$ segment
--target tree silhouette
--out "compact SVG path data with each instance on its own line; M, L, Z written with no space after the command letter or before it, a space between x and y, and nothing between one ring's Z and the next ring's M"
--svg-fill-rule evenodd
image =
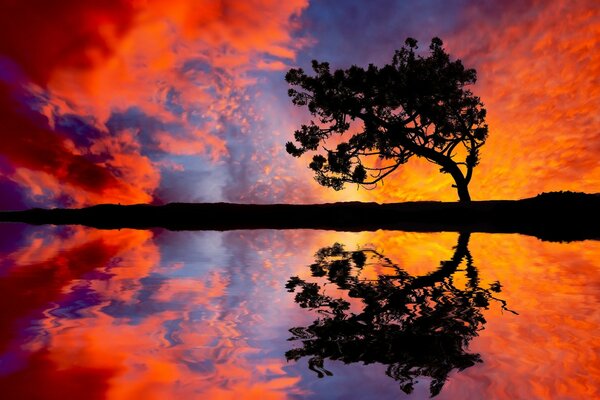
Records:
M289 292L296 292L295 300L301 307L317 310L321 316L308 326L289 329L293 336L288 340L301 341L302 347L287 351L285 355L288 361L308 357L309 368L321 377L332 374L324 366L325 359L339 360L345 363L361 362L365 364L376 363L387 365L386 374L399 382L404 393L411 393L419 375L431 378L430 392L433 397L440 392L450 372L455 369L462 370L482 361L479 355L467 352L467 346L483 327L485 321L482 311L487 308L492 300L498 301L503 309L508 310L504 301L493 296L502 289L498 281L485 288L480 287L477 270L468 249L469 233L462 233L459 238L453 257L449 260L441 262L439 269L427 275L413 277L372 248L347 252L340 243L320 249L316 254L315 263L310 266L313 277L323 277L328 283L308 282L297 277L290 278L286 286ZM360 299L363 307L360 312L353 312L349 300L325 295L327 284L333 284L346 293L348 297ZM361 277L361 270L374 265L390 271L370 280ZM467 283L462 289L455 284L453 276L464 259Z
M309 166L315 173L316 180L322 185L341 191L345 183L356 183L364 187L372 188L413 156L422 157L440 166L443 173L449 173L454 179L460 201L471 201L468 185L472 178L473 168L479 163L479 149L485 142L488 132L485 122L486 111L479 99L466 87L476 82L476 70L465 68L460 60L451 61L439 38L432 39L427 58L416 54L417 43L415 39L407 38L405 46L395 52L391 63L380 68L371 64L365 69L355 66L345 70L330 71L329 63L312 61L315 76L309 76L301 69L291 69L285 76L286 81L294 87L287 92L295 105L306 106L315 120L295 131L294 137L299 146L291 142L286 143L286 151L297 158L308 151L317 151ZM352 136L331 148L326 147L326 140L336 134L342 136L346 132Z

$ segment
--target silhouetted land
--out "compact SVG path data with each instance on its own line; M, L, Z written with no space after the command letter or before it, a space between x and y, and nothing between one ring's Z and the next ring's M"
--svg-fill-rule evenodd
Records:
M518 233L532 235L545 240L564 241L590 239L600 240L600 194L590 194L567 192L553 192L526 199L513 201L508 200L463 202L413 202L384 204L352 202L310 205L293 205L287 204L257 205L222 203L173 203L161 206L145 205L124 206L108 204L79 209L36 209L0 212L0 221L58 225L75 224L105 229L134 228L142 229L162 227L171 230L224 230L247 229L318 229L348 231L368 231L381 229L428 232L441 231L505 233Z

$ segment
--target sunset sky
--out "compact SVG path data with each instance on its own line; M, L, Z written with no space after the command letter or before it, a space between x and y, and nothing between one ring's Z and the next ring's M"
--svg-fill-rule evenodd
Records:
M555 190L600 192L600 8L595 0L418 1L200 0L61 0L0 0L0 209L15 209L33 206L80 206L106 202L125 203L189 201L219 201L261 203L290 202L298 203L352 200L387 202L411 200L457 200L449 176L440 175L438 167L413 160L387 179L384 186L368 192L351 185L341 192L318 187L304 159L291 158L283 147L307 115L288 100L283 76L290 67L308 68L312 59L330 61L333 67L388 63L407 36L415 37L425 49L433 36L441 37L448 52L479 72L474 91L487 107L490 135L470 187L474 199L515 199Z

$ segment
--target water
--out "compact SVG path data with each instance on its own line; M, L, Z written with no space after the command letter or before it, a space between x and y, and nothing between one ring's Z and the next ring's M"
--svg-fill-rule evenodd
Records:
M600 311L600 241L553 243L519 235L445 233L281 231L180 232L123 230L105 231L76 227L30 227L22 225L2 225L0 249L0 397L4 399L392 399L404 398L468 399L576 399L600 397Z

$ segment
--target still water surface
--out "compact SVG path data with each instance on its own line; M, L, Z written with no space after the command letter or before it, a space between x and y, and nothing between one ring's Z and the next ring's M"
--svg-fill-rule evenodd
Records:
M519 235L441 233L285 231L180 232L129 230L104 231L77 227L30 227L22 225L1 225L0 230L0 397L6 399L422 399L435 395L436 399L567 399L600 398L600 241L553 243Z

